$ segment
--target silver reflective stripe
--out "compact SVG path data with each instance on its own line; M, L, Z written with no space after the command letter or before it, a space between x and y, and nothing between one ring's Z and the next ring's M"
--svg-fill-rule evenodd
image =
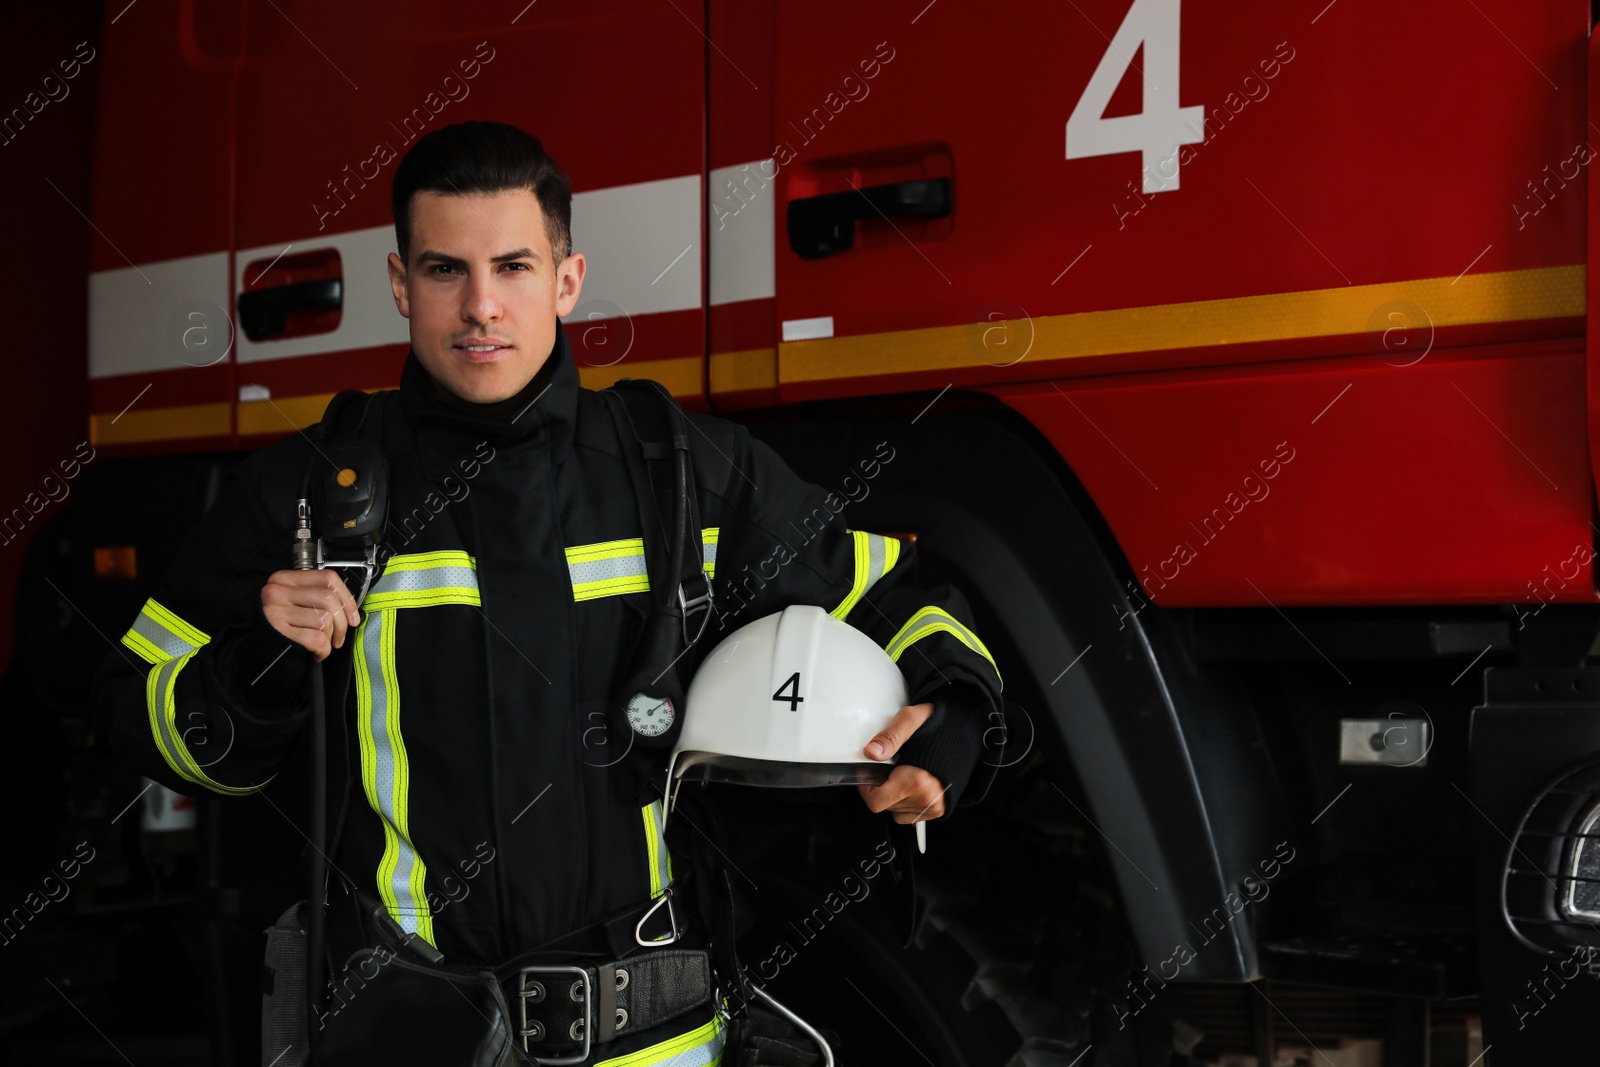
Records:
M190 642L168 628L145 611L141 611L131 627L131 631L159 650L165 659L175 659L196 650L198 646Z
M409 835L409 766L400 729L400 702L395 673L395 608L366 612L361 625L355 667L358 673L358 713L360 717L363 779L370 805L382 817L386 844L375 881L387 908L402 928L432 942L432 920L423 891L424 867Z
M603 597L650 591L649 576L642 538L629 538L567 548L565 552L575 601L584 601ZM720 527L702 528L702 570L714 577Z
M565 552L575 602L634 592L648 591L648 579L642 538L629 538L567 548Z
M855 566L851 590L840 604L829 613L834 617L843 620L862 598L898 561L901 544L898 539L861 531L851 531L853 541Z
M711 527L702 530L702 546L703 550L702 561L703 568L708 575L714 577L717 559L720 534L720 527Z
M374 595L388 593L411 593L453 588L477 588L476 571L471 567L443 566L419 570L406 570L386 573L375 583L371 592Z
M363 784L369 804L383 822L385 845L374 880L385 905L402 929L433 943L433 922L425 891L426 867L412 840L409 822L410 767L400 727L401 706L395 655L398 610L443 605L481 605L475 560L464 550L441 550L397 555L386 561L384 572L365 599L355 650Z
M152 598L147 598L131 628L122 636L122 643L136 652L149 663L156 664L186 655L209 643L210 637Z
M448 604L477 605L481 603L475 561L467 552L459 550L441 550L432 552L396 555L387 561L382 575L375 583L362 605L367 610L424 607Z
M704 1067L718 1061L722 1053L726 1039L725 1032L719 1027L704 1043L690 1048L663 1062L660 1067Z
M639 554L598 559L593 561L569 564L569 571L574 588L608 580L623 578L643 578L647 575L645 558L641 550Z
M950 634L972 651L984 657L996 671L997 680L1003 684L993 657L978 637L962 623L937 606L928 605L915 612L885 646L885 650L896 663L906 649L922 638L941 632Z
M725 1047L727 1036L720 1015L714 1015L710 1021L692 1030L631 1053L597 1062L594 1067L706 1067L719 1061Z
M658 800L646 805L643 810L648 855L651 868L651 897L658 897L671 882L670 856L664 837L664 816L662 802Z
M182 779L224 795L241 795L256 792L264 785L238 786L225 785L207 775L186 744L184 730L177 721L177 681L181 672L199 650L210 642L210 637L150 597L121 642L152 665L146 676L147 714L156 748L172 771ZM211 724L211 705L207 703L200 709L191 710L187 717L203 721L189 724L190 731L200 726L203 736Z
M191 770L181 738L176 729L175 686L177 675L192 653L186 653L181 657L161 662L152 667L148 674L146 684L146 699L149 719L157 747L169 767L184 780L199 784L202 776L195 770Z

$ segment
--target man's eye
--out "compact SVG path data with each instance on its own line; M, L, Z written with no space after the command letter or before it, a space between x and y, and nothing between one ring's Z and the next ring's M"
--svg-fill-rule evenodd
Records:
M455 267L445 264L436 264L429 268L428 273L434 276L440 272L455 272ZM520 262L502 264L503 266L519 268L517 269L524 272L530 269L528 265Z

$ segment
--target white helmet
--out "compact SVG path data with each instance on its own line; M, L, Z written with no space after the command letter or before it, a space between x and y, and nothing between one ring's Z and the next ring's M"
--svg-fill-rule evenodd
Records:
M891 721L907 700L904 678L894 660L866 634L815 606L796 605L749 623L725 638L701 664L686 694L682 732L667 767L669 784L680 778L774 786L812 786L838 784L879 784L888 776L894 761L873 761L862 752L865 745Z

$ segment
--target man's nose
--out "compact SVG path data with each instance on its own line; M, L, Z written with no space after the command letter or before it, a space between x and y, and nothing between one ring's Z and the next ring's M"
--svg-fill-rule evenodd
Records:
M476 325L491 322L499 318L501 313L501 304L494 291L492 276L476 275L469 278L463 294L462 316Z

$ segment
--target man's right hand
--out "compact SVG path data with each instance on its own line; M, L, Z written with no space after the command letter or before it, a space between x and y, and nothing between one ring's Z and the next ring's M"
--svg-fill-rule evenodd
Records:
M313 653L319 661L325 659L335 648L342 647L348 628L360 625L360 616L354 599L335 569L319 570L283 570L272 573L260 593L265 617L279 633Z

